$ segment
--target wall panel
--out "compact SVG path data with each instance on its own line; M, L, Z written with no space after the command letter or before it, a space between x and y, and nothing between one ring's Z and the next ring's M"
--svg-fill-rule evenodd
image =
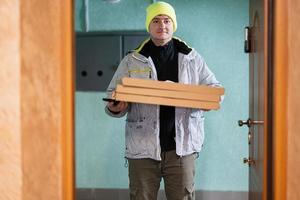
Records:
M20 86L19 82L20 78L20 39L19 20L20 16L19 7L20 3L19 0L5 0L0 2L0 17L1 21L0 26L0 199L11 200L21 199L22 192L21 188L22 184L21 157L21 142L20 119Z

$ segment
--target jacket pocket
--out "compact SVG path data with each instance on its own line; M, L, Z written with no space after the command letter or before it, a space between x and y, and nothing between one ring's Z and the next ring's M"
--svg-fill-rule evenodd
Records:
M131 121L127 121L126 126L126 138L125 136L126 144L126 151L131 154L134 155L144 154L148 152L148 143L150 143L153 139L151 136L154 130L148 123L144 121L140 122L136 121L136 122Z
M192 149L195 151L199 151L200 150L203 143L204 137L204 117L198 113L196 112L194 113L192 113L189 118L189 130L191 142Z
M130 68L128 71L129 77L133 78L150 79L152 76L152 71L150 67L133 67L135 68Z

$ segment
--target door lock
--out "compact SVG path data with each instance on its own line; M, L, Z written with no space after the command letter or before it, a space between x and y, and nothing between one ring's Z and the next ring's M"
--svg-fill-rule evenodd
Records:
M244 164L248 164L249 166L256 163L255 162L255 161L249 157L250 158L243 158L243 162Z
M250 117L247 121L239 120L238 119L238 124L239 126L248 125L246 126L251 127L251 125L256 124L263 124L263 121L259 121L251 120Z
M252 134L250 130L248 133L248 145L251 145Z

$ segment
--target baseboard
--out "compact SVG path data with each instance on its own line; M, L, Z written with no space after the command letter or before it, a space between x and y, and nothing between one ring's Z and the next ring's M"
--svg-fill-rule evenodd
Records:
M102 189L98 188L94 189L88 188L77 188L76 191L76 200L129 200L129 193L128 189ZM248 192L246 191L213 191L197 190L196 193L196 200L248 200ZM158 196L157 200L166 200L165 196L164 191L160 190Z

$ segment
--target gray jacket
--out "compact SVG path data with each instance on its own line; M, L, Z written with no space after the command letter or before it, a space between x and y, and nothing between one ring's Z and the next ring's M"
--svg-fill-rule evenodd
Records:
M125 136L125 157L134 159L139 158L148 158L156 160L161 160L161 156L159 132L159 106L157 105L142 104L138 103L130 103L126 111L123 112L116 115L110 112L107 108L105 109L107 114L114 117L122 117L127 113ZM204 120L203 111L198 109L176 107L175 112L175 124L176 134L175 138L176 144L176 151L177 155L182 156L188 155L201 150L204 139ZM193 48L192 51L187 55L180 53L178 55L178 76L179 83L216 86L221 86L200 55ZM151 58L147 58L137 52L133 52L124 57L112 79L107 90L108 97L111 97L111 93L123 77L141 78L157 80L157 76L155 67Z

